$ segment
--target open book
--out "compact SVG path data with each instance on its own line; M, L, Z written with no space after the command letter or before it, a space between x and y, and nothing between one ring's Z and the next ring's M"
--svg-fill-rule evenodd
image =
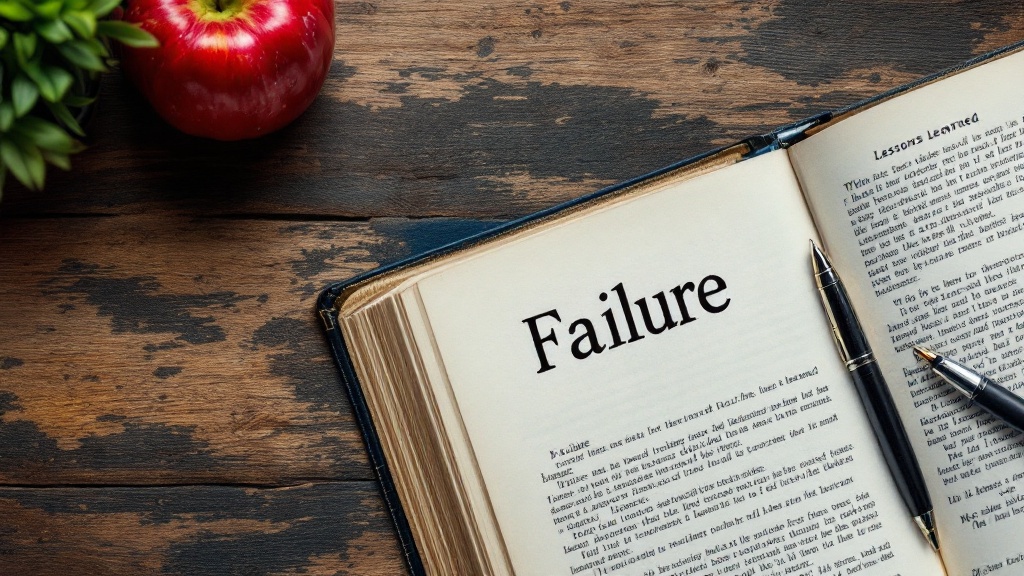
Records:
M1010 52L802 126L759 137L422 258L328 289L319 306L414 570L434 574L962 575L1024 572L1024 451L1019 434L988 417L917 363L910 347L919 342L988 371L1010 389L1024 387L1024 52ZM808 239L824 243L846 284L911 439L934 503L942 556L930 550L897 494L850 378L838 358L812 277Z

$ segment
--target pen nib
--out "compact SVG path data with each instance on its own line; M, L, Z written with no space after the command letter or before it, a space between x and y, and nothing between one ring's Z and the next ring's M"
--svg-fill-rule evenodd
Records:
M825 255L813 240L810 241L812 260L813 270L815 275L820 275L824 272L832 268L831 263Z
M928 511L921 515L914 518L915 522L933 550L938 551L940 547L938 539L932 511Z
M930 363L934 361L938 356L937 354L930 350L922 346L916 345L913 348L916 355L922 359Z

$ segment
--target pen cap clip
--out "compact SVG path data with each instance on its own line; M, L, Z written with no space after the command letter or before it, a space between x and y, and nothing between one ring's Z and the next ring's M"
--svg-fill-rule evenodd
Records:
M822 298L828 302L825 307L832 327L831 331L841 359L848 369L853 370L865 361L873 357L865 335L853 310L846 302L845 289L838 283L829 289L820 290ZM841 300L843 305L838 304L835 300Z
M822 252L815 247L815 278L824 309L828 317L832 335L842 362L851 370L870 357L870 348L865 335L850 303L849 298L838 275Z
M845 366L850 360L849 354L843 344L843 339L833 323L830 331L832 336L833 342L836 348L840 358Z

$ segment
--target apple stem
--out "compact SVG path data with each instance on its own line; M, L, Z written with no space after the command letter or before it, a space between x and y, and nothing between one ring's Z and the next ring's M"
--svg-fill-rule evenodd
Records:
M218 12L223 12L225 7L221 4L223 0L215 0L214 5L215 3L215 7Z

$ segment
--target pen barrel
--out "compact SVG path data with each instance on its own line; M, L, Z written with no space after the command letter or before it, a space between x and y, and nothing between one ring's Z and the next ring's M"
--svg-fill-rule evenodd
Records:
M891 475L904 502L913 516L917 517L931 510L932 506L920 469L902 422L895 408L894 402L877 365L873 360L851 370L855 385Z
M832 334L842 361L849 366L856 363L871 352L868 342L854 311L844 287L833 270L830 269L819 275L819 293L821 298L832 329Z
M986 378L986 385L978 390L973 402L1008 425L1020 431L1024 431L1024 399Z

